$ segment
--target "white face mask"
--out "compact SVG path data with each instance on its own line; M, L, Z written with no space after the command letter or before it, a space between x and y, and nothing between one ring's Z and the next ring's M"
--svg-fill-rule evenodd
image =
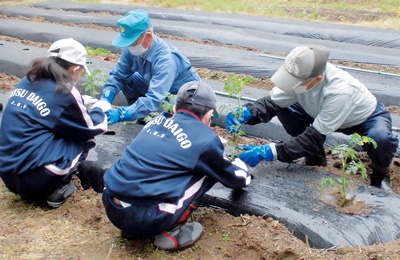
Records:
M314 78L307 80L308 82L309 83L305 84L307 82L302 82L298 83L298 85L293 88L293 91L298 94L304 93L312 89L313 88L311 88L307 90L307 87L316 79Z
M148 49L143 47L142 45L144 40L144 38L143 36L142 42L139 44L135 46L128 46L128 48L131 54L136 56L140 56L144 54Z

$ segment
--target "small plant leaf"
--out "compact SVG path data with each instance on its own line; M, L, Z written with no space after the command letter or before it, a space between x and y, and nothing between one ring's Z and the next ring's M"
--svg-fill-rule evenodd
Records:
M363 179L367 177L366 171L366 167L358 157L357 152L354 148L358 145L360 146L364 146L368 144L372 144L376 149L377 145L376 142L371 138L354 133L350 137L348 144L336 145L332 147L332 154L337 154L342 162L342 176L337 181L339 187L338 192L342 197L345 202L349 202L346 197L347 193L347 187L354 182L348 178L350 174L356 174L360 172ZM335 183L330 180L328 181L326 177L321 180L321 188L333 187L329 185L335 185Z

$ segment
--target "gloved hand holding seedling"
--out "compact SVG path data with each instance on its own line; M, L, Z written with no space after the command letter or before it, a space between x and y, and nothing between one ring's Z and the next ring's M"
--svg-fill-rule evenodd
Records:
M241 93L243 86L249 82L253 82L255 80L251 77L244 79L239 78L236 74L233 74L232 77L227 80L225 84L224 90L228 92L230 97L236 97L238 104L238 106L234 108L229 107L229 108L225 105L221 106L221 113L227 107L230 111L226 118L226 126L227 130L232 136L232 140L233 140L230 144L233 148L230 153L230 158L233 159L236 157L239 151L238 146L240 137L246 133L241 129L241 124L246 123L250 120L251 114L247 107L242 107L241 102Z

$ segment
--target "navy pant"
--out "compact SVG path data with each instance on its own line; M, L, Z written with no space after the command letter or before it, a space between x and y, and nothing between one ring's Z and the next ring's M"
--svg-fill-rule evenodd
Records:
M67 183L71 180L73 172L75 171L71 170L67 175L56 175L43 167L21 174L3 174L1 177L7 188L11 191L17 194L21 194L26 195L26 199L40 199L45 198L54 191L61 186Z
M67 174L63 175L57 175L43 167L38 168L30 170L24 173L4 173L0 176L8 189L13 192L17 194L25 195L27 199L41 199L45 198L53 192L58 188L70 182L74 173L76 173L79 166L87 157L90 149L92 149L94 146L92 142L87 142L84 148L82 153L79 158L77 164L71 168Z
M367 120L360 124L346 129L339 129L336 131L349 135L355 133L372 138L378 144L376 149L370 144L366 144L363 148L368 154L374 164L382 168L390 166L398 145L399 140L398 140L397 136L392 133L392 123L390 114L382 103L378 102L376 110L373 113ZM287 108L279 109L277 115L280 121L289 135L296 136L304 132L305 129L313 123L314 119L306 113L298 102Z
M112 196L107 191L107 189L103 190L102 199L108 217L112 224L121 230L127 233L134 238L139 239L144 239L151 238L167 230L169 230L178 224L187 220L191 212L196 208L192 208L192 204L202 196L213 186L215 182L205 182L199 191L193 196L184 201L182 207L172 214L166 212L160 211L158 205L132 205L125 208L114 201Z
M145 81L143 77L138 73L134 73L131 78L131 79L121 90L126 98L129 105L133 104L139 97L145 96L148 92L149 86Z

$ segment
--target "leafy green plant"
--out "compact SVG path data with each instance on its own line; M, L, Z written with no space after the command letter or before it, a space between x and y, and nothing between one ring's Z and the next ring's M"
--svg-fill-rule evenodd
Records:
M91 75L90 76L85 72L84 71L83 77L86 79L84 83L81 83L82 86L85 87L85 91L88 91L90 96L95 97L96 97L101 93L97 90L101 88L102 88L108 77L108 75L104 75L102 71L99 69L97 69L93 71L92 70L91 62L89 62L89 70L91 71ZM87 45L86 49L88 53L89 58L95 58L99 56L100 54L104 53L108 53L108 51L102 48L94 49Z
M228 96L236 98L237 102L237 106L232 106L231 104L227 105L222 105L220 108L221 114L226 108L239 120L243 112L241 101L242 96L241 95L244 85L250 82L254 82L254 78L248 77L244 79L235 74L234 74L229 78L225 82L224 90L228 92ZM240 126L236 125L237 126L232 126L237 128L237 133L233 133L232 138L232 142L228 145L232 146L229 157L233 159L236 157L239 151L237 147L239 143L241 136L245 134L245 133Z
M377 146L376 142L371 138L354 133L350 137L349 144L335 145L337 146L332 147L332 154L337 154L341 160L342 166L342 173L341 178L336 181L331 177L322 178L321 183L321 189L333 188L337 187L338 188L334 191L339 193L342 197L345 204L350 200L347 197L347 188L353 181L349 180L348 178L350 174L355 174L359 171L364 179L367 177L366 168L362 162L357 155L357 153L354 149L357 145L361 146L370 143L371 143L375 149Z
M85 87L85 91L88 91L90 96L95 97L96 97L101 93L97 90L101 88L102 88L108 77L108 75L104 75L102 71L98 69L93 71L92 71L90 77L85 71L82 77L86 77L86 81L80 84L84 87Z
M89 57L92 58L96 58L102 55L103 54L108 54L109 52L109 51L103 48L99 48L95 49L89 46L86 46L86 49Z
M175 95L167 92L164 92L164 96L166 96L166 99L162 104L163 111L166 112L172 113L173 112L173 108L174 104L171 104L170 101L175 98ZM157 112L150 112L149 115L144 118L144 120L146 123L150 121L154 118L160 114Z
M164 93L164 94L167 98L168 99L164 101L162 105L163 111L171 113L173 112L173 108L174 104L172 104L169 102L175 98L175 95L167 92Z

